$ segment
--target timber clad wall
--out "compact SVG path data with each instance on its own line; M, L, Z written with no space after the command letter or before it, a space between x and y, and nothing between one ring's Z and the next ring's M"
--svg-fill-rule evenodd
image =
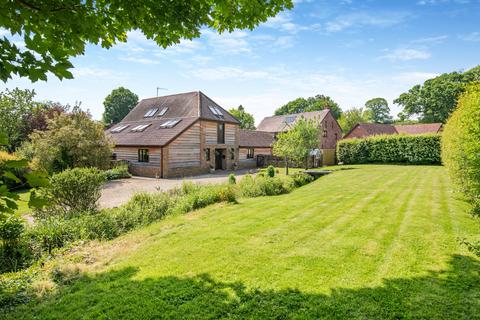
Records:
M205 144L217 144L217 122L207 121L202 121L205 129Z
M168 145L168 166L169 170L177 168L188 167L199 167L201 162L200 157L200 123L196 123L174 140Z
M247 158L248 149L251 149L249 148L239 148L239 168L243 169L250 168L256 168L257 166L257 155L271 155L271 148L253 148L254 150L254 157L252 158Z
M134 175L147 176L153 176L153 177L161 175L161 147L115 147L116 160L125 160L131 163L130 169ZM149 162L138 162L138 149L149 149Z
M234 146L237 145L238 147L237 138L237 134L238 136L237 130L238 126L237 125L229 124L227 123L225 126L225 144Z

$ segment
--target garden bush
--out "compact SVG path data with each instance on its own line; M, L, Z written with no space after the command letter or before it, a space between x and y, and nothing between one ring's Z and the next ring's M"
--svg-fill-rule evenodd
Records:
M337 159L345 164L380 163L395 163L418 164L441 164L440 152L441 148L441 136L436 134L427 134L423 135L382 135L360 139L349 139L340 141L337 146Z
M25 228L24 225L23 220L15 215L11 215L4 219L0 219L0 273L18 270L29 264L32 257L31 252L23 237L23 233Z
M41 210L36 211L36 215L40 217L55 215L61 215L67 217L71 217L90 212L95 212L97 209L97 202L101 195L101 188L105 181L105 176L102 172L95 168L76 168L72 169L68 169L60 173L53 175L50 180L50 185L43 190L46 194L49 200L50 205Z
M123 164L115 166L111 169L107 170L104 172L106 180L114 180L118 179L131 178L131 174L129 173L129 169L128 164Z
M445 126L443 134L442 149L442 160L446 167L453 181L466 196L468 200L472 205L472 212L476 215L480 215L480 84L470 86L467 90L460 98L456 110L453 112Z
M238 185L240 194L245 197L252 197L267 196L278 195L290 192L294 188L293 179L288 176L284 176L271 177L257 174L256 178L250 175L244 176L240 181Z
M232 173L233 174L229 174L228 179L228 183L232 185L236 184L236 178L234 174Z
M267 168L267 176L271 177L272 179L275 175L275 168L271 165L270 164Z
M312 176L308 174L302 172L298 172L291 175L291 177L293 180L294 187L297 188L305 185L315 180L316 179Z

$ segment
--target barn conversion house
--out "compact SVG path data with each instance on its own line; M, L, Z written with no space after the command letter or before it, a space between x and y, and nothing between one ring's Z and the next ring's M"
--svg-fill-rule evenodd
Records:
M239 121L220 106L201 92L196 91L141 100L135 108L119 123L106 131L115 143L114 158L118 160L127 160L130 164L130 170L136 175L155 177L170 177L192 175L206 173L212 170L230 170L238 168L239 152Z

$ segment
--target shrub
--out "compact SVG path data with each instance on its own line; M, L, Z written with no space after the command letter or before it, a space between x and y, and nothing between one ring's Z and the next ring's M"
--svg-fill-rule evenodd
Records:
M418 164L440 164L440 149L441 135L425 134L427 135L383 135L358 139L349 139L340 141L337 146L337 159L345 164L378 163L395 163Z
M79 239L81 234L80 229L81 226L76 219L72 220L68 220L63 217L55 216L57 217L49 217L45 219L38 220L33 228L27 232L27 236L30 240L32 249L38 257L44 252L51 254L54 249L62 247L68 243Z
M31 253L23 238L24 228L23 220L21 218L14 215L10 215L5 219L0 220L0 237L1 241L0 250L0 273L17 270L28 264L31 258Z
M107 170L104 172L106 180L114 180L118 179L131 178L131 174L129 172L128 164L124 164L116 166L114 168Z
M233 173L229 175L228 178L228 183L232 185L236 184L236 178L234 174Z
M472 205L472 213L480 216L480 84L470 86L467 90L460 98L456 109L450 117L446 125L443 133L442 150L442 159L453 181L466 196L468 200Z
M267 168L267 176L273 178L275 175L275 168L271 165L270 164Z
M59 214L68 217L76 216L82 213L93 212L97 210L97 202L101 195L101 188L105 180L105 175L97 169L93 168L76 168L72 169L68 169L60 173L53 175L50 180L50 185L44 191L48 195L51 205L42 210L37 212L37 216L47 216Z
M253 197L266 196L277 195L286 193L290 192L293 188L293 179L287 176L281 177L279 176L271 178L272 177L266 177L262 175L257 175L255 178L250 175L246 175L240 180L239 185L240 194L245 197Z
M316 179L314 177L308 174L302 172L298 172L291 175L292 180L293 178L294 187L297 188L305 185L311 182Z

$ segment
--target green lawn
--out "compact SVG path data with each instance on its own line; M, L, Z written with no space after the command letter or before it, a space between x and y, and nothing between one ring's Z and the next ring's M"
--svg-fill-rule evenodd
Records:
M287 195L243 200L238 204L217 205L183 216L172 217L108 243L92 247L89 260L95 262L86 266L86 275L43 301L19 307L10 314L11 318L68 319L227 318L277 318L281 319L298 318L380 319L387 318L466 319L480 318L480 261L468 253L457 241L457 237L480 235L480 224L467 215L465 204L454 198L444 167L379 165L375 166L356 166L350 170L337 171Z
M16 211L18 214L23 215L27 215L31 213L31 209L28 207L28 203L30 194L30 191L28 190L23 190L16 192L20 197L20 201L17 202L18 206L18 208Z

